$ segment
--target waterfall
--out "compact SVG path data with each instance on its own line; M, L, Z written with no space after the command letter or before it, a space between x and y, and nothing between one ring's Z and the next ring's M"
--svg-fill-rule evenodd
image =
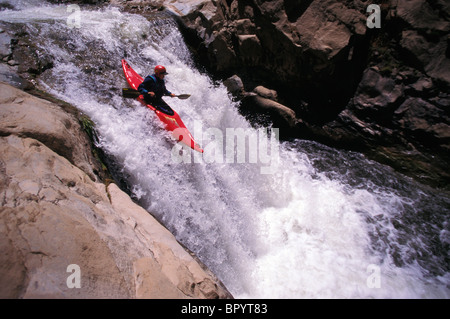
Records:
M195 253L223 282L236 298L449 298L450 273L448 264L450 199L448 195L419 184L357 153L337 150L311 141L278 142L275 129L255 128L239 113L237 103L232 100L223 84L197 69L178 27L169 14L162 12L147 18L121 11L113 7L98 9L81 8L75 24L71 24L75 11L68 11L68 5L52 5L34 1L10 1L17 9L0 10L0 22L3 29L19 24L23 25L42 55L50 56L54 65L38 77L37 86L74 105L94 121L99 138L98 145L113 162L118 174L125 180L134 198L168 228L180 242ZM157 63L167 67L166 86L171 92L192 94L188 100L164 98L179 114L186 126L205 150L203 155L182 148L163 128L157 117L139 102L121 97L121 88L128 87L121 68L121 58L126 58L132 67L143 76L150 74Z

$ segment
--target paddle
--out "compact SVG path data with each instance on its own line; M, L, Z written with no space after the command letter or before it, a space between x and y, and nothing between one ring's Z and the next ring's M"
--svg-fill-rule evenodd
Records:
M136 98L143 94L139 92L140 91L130 88L123 88L122 91L123 97L126 98ZM186 99L190 97L192 95L188 94L182 94L174 96L180 99Z

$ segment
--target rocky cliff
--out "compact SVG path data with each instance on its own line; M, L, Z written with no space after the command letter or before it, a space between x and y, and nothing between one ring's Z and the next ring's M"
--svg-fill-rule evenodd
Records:
M0 81L0 250L0 298L232 298L230 294L217 278L188 251L179 244L171 233L160 224L146 211L137 205L113 183L102 183L100 171L101 167L92 153L91 144L74 111L68 112L58 105L35 97Z
M233 85L235 95L242 100L244 114L268 114L275 126L279 126L285 138L296 137L315 139L336 147L342 147L363 152L370 156L422 181L440 187L448 187L450 178L447 168L449 160L450 138L450 41L450 9L448 1L402 0L365 1L357 0L336 1L332 0L261 1L257 0L181 0L177 1L149 1L155 6L164 5L178 16L185 35L201 63L213 74L224 79L236 77L242 79L242 86L238 89ZM378 4L380 28L370 28L367 23L374 11L367 9L370 4ZM250 91L262 85L277 92L277 100ZM291 109L286 111L280 104Z

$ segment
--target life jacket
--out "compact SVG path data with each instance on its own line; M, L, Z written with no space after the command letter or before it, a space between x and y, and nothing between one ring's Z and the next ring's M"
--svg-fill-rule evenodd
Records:
M164 80L159 79L158 80L154 74L146 77L143 82L139 85L138 89L142 94L147 93L150 91L154 92L157 99L161 99L163 95L168 95L171 93L166 89L165 85Z

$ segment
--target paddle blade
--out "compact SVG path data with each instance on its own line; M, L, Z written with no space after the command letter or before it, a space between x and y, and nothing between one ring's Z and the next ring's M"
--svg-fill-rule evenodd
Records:
M192 95L188 94L182 94L175 96L178 97L180 99L186 99L190 97Z
M140 96L141 94L140 92L131 88L123 88L122 90L122 94L124 98L136 98Z

